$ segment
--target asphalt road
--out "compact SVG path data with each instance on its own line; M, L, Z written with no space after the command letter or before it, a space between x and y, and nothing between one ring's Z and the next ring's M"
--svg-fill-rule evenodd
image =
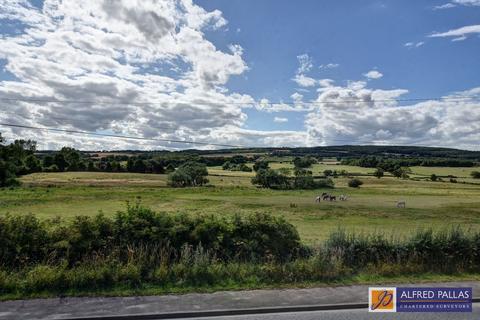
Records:
M458 320L480 319L480 303L475 303L473 309L473 313L387 313L370 313L365 310L352 310L330 311L305 312L297 313L289 313L241 316L215 317L211 318L191 318L187 320L274 320L348 320L352 319L357 320L377 320L375 319L388 320L392 319L409 320L411 319L416 320Z

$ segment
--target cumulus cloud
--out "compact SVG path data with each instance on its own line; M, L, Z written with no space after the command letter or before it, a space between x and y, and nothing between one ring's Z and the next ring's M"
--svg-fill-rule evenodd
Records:
M454 37L453 41L459 41L464 40L468 37L467 36L471 34L480 33L480 25L472 25L468 26L465 26L460 28L454 29L444 32L434 33L428 36L431 37Z
M277 123L284 123L288 122L288 118L282 117L274 117L274 120L273 121Z
M456 93L452 97L463 97L461 101L429 101L407 105L394 100L409 92L405 89L384 90L370 87L381 73L375 70L366 73L367 79L342 82L329 79L316 79L307 75L313 68L313 58L305 54L298 57L299 66L293 79L300 88L291 96L292 102L272 102L266 99L256 100L248 94L229 91L227 84L232 77L245 74L249 69L243 57L244 49L236 43L221 51L207 38L207 30L213 31L224 28L227 22L219 10L207 11L190 0L83 0L46 0L40 9L25 0L5 0L0 2L0 18L22 25L20 33L0 35L0 59L5 62L5 70L12 75L12 79L0 81L0 95L4 97L41 100L46 102L0 101L0 121L5 122L139 136L156 139L192 140L246 146L309 146L329 144L364 143L417 144L477 148L480 137L480 87ZM2 129L2 135L12 139L21 137L37 139L41 148L54 149L66 145L92 150L111 149L145 149L166 148L175 149L197 147L193 145L70 135L58 133L34 132L22 129ZM245 129L248 117L245 108L255 108L253 112L297 112L305 115L305 131L264 131ZM433 35L459 38L478 31L464 30ZM299 93L315 87L305 96ZM273 117L276 122L289 118ZM328 64L321 69L334 68Z
M363 74L366 78L371 79L378 79L384 76L383 75L381 72L380 72L376 70L372 70L368 72Z
M384 90L368 88L365 82L359 81L351 81L345 86L332 86L320 89L312 111L307 114L305 124L309 136L308 140L310 144L319 145L346 144L389 144L428 145L445 146L470 149L479 149L475 144L480 137L480 87L450 95L439 101L432 100L410 105L401 104L398 99L409 91L404 89ZM460 97L465 99L453 100Z
M247 117L243 109L257 104L251 96L229 91L225 86L232 76L243 74L249 69L242 57L244 48L237 44L229 45L229 52L219 50L205 37L205 30L217 30L227 24L219 10L208 11L188 0L95 0L75 1L46 0L41 9L24 0L5 0L0 3L0 19L11 21L23 26L23 31L13 35L6 34L0 37L0 58L6 61L5 70L15 76L14 80L0 82L1 97L69 101L61 103L50 102L38 103L24 101L1 103L0 120L7 122L133 135L165 139L209 141L216 143L239 143L245 131L236 130L244 125ZM17 129L1 129L7 138L30 137L38 140L40 147L51 148L66 144L87 149L117 148L194 147L189 145L123 141L81 136L71 136ZM263 138L256 141L256 145L264 143Z

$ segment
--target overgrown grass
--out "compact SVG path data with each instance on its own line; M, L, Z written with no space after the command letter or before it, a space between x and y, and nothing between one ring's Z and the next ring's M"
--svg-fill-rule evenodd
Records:
M0 191L0 216L9 213L14 214L33 213L42 220L59 216L64 220L71 220L77 215L95 215L100 209L107 216L113 216L115 212L123 208L125 199L134 199L138 196L142 196L142 202L155 210L172 213L183 212L191 214L226 215L233 213L247 215L257 212L264 212L283 217L297 227L303 241L310 244L324 240L340 225L350 231L363 231L373 233L378 230L395 233L399 235L409 235L414 229L429 227L438 230L449 226L453 223L468 226L474 229L480 230L480 185L471 185L459 183L404 180L388 177L380 179L372 177L361 177L364 184L360 189L347 188L348 178L335 178L335 190L291 190L285 191L260 189L251 186L250 177L224 176L208 176L214 187L177 189L162 187L162 175L142 174L67 172L69 173L46 173L23 176L24 187L13 189L4 189ZM345 194L350 198L345 202L327 202L315 203L315 197L325 191L336 195ZM396 201L401 199L407 202L407 209L394 208ZM156 185L146 180L151 178Z
M280 286L301 286L317 283L346 283L406 278L424 275L434 278L476 276L480 271L480 233L459 228L451 228L437 233L430 230L420 231L409 237L394 237L381 234L360 234L338 230L332 233L326 241L307 247L301 244L295 228L284 220L265 215L232 218L204 217L158 213L134 204L110 219L101 215L94 217L79 217L67 224L56 221L40 221L32 215L22 216L8 216L0 218L0 296L7 298L42 296L137 292L178 292L218 288L231 289Z

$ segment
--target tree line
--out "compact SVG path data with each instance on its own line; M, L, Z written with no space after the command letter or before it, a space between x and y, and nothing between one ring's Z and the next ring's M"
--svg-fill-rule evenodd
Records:
M341 164L371 168L386 167L398 166L399 167L421 166L432 167L474 167L477 163L472 160L448 158L443 159L435 158L393 158L373 156L364 156L357 158L346 158L342 159Z

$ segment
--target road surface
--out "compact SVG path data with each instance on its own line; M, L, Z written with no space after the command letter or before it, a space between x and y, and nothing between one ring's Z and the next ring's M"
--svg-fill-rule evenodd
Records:
M454 320L480 320L480 303L474 303L473 313L388 313L370 313L365 310L351 310L329 311L306 312L296 313L267 314L263 315L234 316L206 318L191 318L187 320L274 320L356 320L388 320L392 319L399 320Z

